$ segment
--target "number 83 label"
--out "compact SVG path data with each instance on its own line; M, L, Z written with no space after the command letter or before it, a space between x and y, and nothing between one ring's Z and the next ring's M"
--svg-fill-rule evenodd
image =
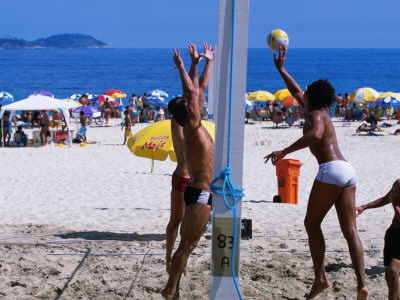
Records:
M233 238L234 218L214 218L213 221L212 248L212 257L211 272L213 276L232 276L231 270L232 258L233 242ZM235 277L237 277L238 271L239 262L240 238L240 218L237 218L236 238L236 242L234 263L234 267Z

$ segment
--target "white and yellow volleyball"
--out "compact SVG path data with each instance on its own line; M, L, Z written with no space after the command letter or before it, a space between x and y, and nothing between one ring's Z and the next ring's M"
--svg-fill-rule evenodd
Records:
M266 39L267 44L270 49L277 52L279 51L279 47L281 46L282 48L289 45L289 38L286 32L280 29L273 29L268 35Z

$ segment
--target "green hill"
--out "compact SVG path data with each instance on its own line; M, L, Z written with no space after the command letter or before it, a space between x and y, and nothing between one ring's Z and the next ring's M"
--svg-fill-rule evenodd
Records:
M80 34L58 34L60 35L55 35L45 38L41 38L30 42L25 40L11 37L0 38L0 50L3 49L11 50L16 49L92 49L101 48L103 49L111 47L105 43L98 40L88 35Z

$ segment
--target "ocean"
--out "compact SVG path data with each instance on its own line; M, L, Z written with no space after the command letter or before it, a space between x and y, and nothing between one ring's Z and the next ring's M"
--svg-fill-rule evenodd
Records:
M76 93L90 93L99 95L110 89L120 89L129 96L134 93L140 95L154 89L161 89L170 94L181 94L181 89L178 71L174 69L172 58L172 49L90 49L86 50L0 50L0 89L11 93L15 100L24 99L33 92L44 91L50 91L58 98L62 99ZM389 91L400 92L400 49L289 49L286 61L286 68L303 89L308 84L320 78L330 80L338 93L351 93L358 88L368 86L382 92ZM247 85L247 91L265 90L273 92L286 86L274 67L272 51L266 49L249 49L248 54ZM180 49L187 69L191 65L186 49ZM202 70L202 63L198 70Z

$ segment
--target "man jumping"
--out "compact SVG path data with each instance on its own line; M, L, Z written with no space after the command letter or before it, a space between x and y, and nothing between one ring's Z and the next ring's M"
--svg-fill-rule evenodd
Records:
M189 173L184 157L184 138L183 127L178 124L176 120L172 117L171 122L171 129L173 145L177 161L177 165L172 177L171 201L170 220L166 229L166 269L169 275L172 256L172 253L179 227L184 217L186 205L184 201L184 191L191 181ZM204 106L205 95L210 76L211 64L211 60L206 59L206 63L199 81L198 76L198 64L202 58L198 53L195 45L191 43L188 47L188 51L191 58L191 67L189 72L189 76L194 85L199 86L199 109L201 113ZM171 99L171 103L181 100L181 97ZM202 107L200 107L200 103L204 103ZM186 268L184 271L186 277ZM205 48L205 53L208 51Z
M181 226L181 240L178 248L172 257L168 282L160 294L166 299L173 299L179 295L179 281L187 262L188 257L197 245L206 226L210 216L212 200L212 196L210 192L210 184L213 178L214 152L214 144L212 138L206 129L201 125L201 111L204 107L205 101L204 97L200 97L199 84L197 78L197 70L193 69L193 80L186 72L179 50L174 49L173 59L176 67L179 71L182 85L183 93L182 98L176 98L170 101L168 108L172 115L174 120L183 128L183 148L184 160L190 175L191 181L190 185L184 190L184 199L186 206L184 217ZM207 60L205 68L209 68L213 59L214 50L204 42L204 53L199 55ZM190 47L189 52L193 51L191 57L195 56L194 48ZM210 76L203 71L202 76Z
M400 300L399 278L400 268L400 179L397 179L393 184L391 190L383 197L369 203L356 208L357 217L365 211L363 210L381 207L391 203L395 212L391 225L387 230L385 236L384 256L385 278L387 282L389 293L388 300Z

